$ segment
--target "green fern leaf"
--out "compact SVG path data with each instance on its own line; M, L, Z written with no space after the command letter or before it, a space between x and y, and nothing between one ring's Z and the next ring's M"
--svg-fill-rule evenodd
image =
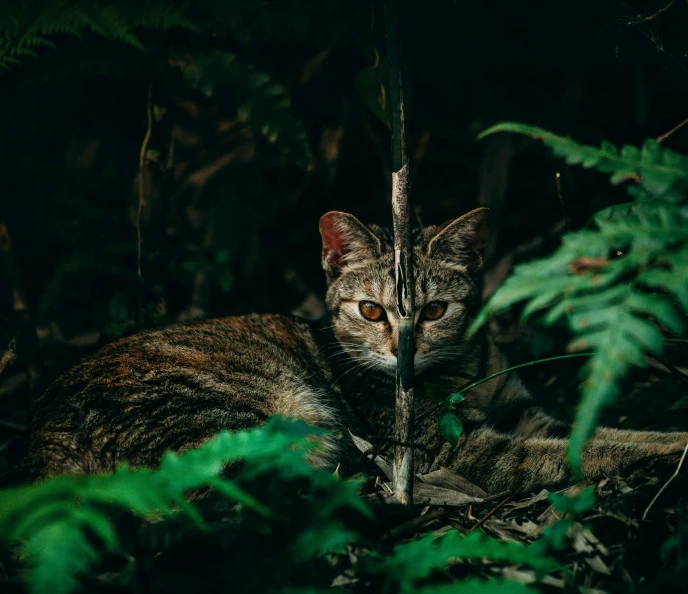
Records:
M593 220L598 229L587 229L565 235L560 248L547 258L517 266L513 273L493 295L471 326L470 334L484 324L488 316L523 302L522 320L535 316L547 327L564 320L574 336L568 350L593 350L593 355L584 369L586 376L570 442L569 457L575 471L581 472L583 446L594 430L602 409L617 397L620 383L632 367L645 367L647 355L660 355L663 350L663 336L657 324L679 335L686 331L685 316L688 312L688 208L657 201L624 209L599 213ZM648 294L647 287L659 288L668 294ZM610 259L609 253L622 253L621 257Z
M307 138L307 133L301 122L294 116L291 104L283 89L273 81L270 75L256 70L253 65L240 59L234 54L213 50L207 50L199 53L189 60L186 51L178 50L174 52L176 65L180 67L189 86L208 96L221 92L229 93L237 105L237 120L244 122L248 122L270 142L286 152L293 163L305 167L313 160Z
M145 47L134 31L151 27L159 30L184 29L198 32L199 28L186 17L184 4L177 2L164 2L160 0L124 0L104 2L94 2L87 0L72 2L56 0L47 3L26 1L22 2L11 2L0 4L0 68L7 70L19 63L18 57L36 56L29 48L43 46L56 47L54 42L47 37L58 35L69 35L81 38L84 31L112 40L119 41L145 52Z
M514 543L487 538L481 532L475 532L466 536L454 531L441 538L431 535L396 547L393 554L379 562L377 569L399 584L402 592L415 591L415 583L431 576L434 572L446 570L451 564L463 560L488 558L493 561L527 565L539 571L549 571L556 567L556 563L544 554L541 546L524 546Z
M676 191L679 184L684 186L688 180L688 158L678 154L650 139L646 140L641 149L628 145L623 146L620 151L611 143L604 140L599 148L578 144L569 137L559 136L538 127L512 122L502 122L487 129L478 136L479 140L489 135L499 132L510 132L526 135L541 141L552 150L554 155L563 158L569 165L580 165L585 168L595 168L601 172L612 174L610 180L614 186L630 180L638 183L642 191L632 190L631 195L646 197L661 197L668 201L674 202L686 194Z
M510 580L505 579L497 580L487 580L476 578L469 578L451 584L431 585L419 588L413 591L419 594L532 594L539 591L524 584Z
M34 567L29 574L29 585L34 593L72 592L79 584L79 576L99 561L103 550L120 549L119 535L108 512L113 508L147 519L185 516L196 529L206 529L207 525L199 510L184 498L189 491L205 487L214 487L217 492L267 517L273 512L239 485L262 473L287 479L296 477L327 494L327 505L318 506L317 530L305 532L297 542L301 556L322 553L322 546L336 547L350 541L354 535L333 520L335 511L347 506L369 515L369 510L358 496L356 483L338 481L332 476L315 469L306 462L305 454L312 446L305 437L323 432L302 423L274 418L261 428L233 433L223 432L199 448L180 455L166 454L158 470L121 468L111 475L58 477L39 484L12 488L0 492L0 540L22 544L24 552ZM226 464L238 460L245 462L236 481L221 477Z

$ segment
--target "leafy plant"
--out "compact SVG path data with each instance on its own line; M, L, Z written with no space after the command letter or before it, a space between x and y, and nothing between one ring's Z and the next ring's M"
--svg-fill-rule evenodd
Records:
M580 165L585 168L595 168L602 173L611 173L610 184L617 185L630 180L638 184L628 186L627 190L630 195L638 199L659 198L669 202L679 203L685 200L688 177L688 157L679 154L651 139L647 139L641 148L630 145L623 145L620 149L608 141L602 141L600 148L578 144L569 137L562 137L537 127L511 122L506 122L493 125L478 136L479 140L489 135L500 132L511 132L530 136L541 141L550 148L555 156L563 158L567 164Z
M180 29L198 31L198 27L186 17L183 2L162 2L158 0L122 0L115 2L108 2L52 0L17 0L3 3L0 7L0 69L7 70L19 64L21 58L37 56L36 50L41 47L57 47L52 38L61 35L81 36L84 32L90 32L108 39L119 41L142 51L146 48L134 31L150 27L161 30Z
M202 273L211 276L221 288L224 293L229 293L231 289L233 281L233 275L229 264L230 256L227 249L221 249L216 252L213 260L201 257L189 258L182 263L182 270L192 274Z
M178 455L167 453L158 470L120 468L113 475L57 477L34 486L23 486L0 492L0 536L8 543L18 543L31 566L28 581L33 592L72 592L78 587L80 575L98 564L104 553L121 551L120 535L111 515L112 510L149 520L187 516L198 531L209 530L209 525L196 507L185 499L189 492L209 488L261 516L278 521L273 511L241 485L269 473L275 473L285 480L304 479L311 490L322 490L327 504L316 509L314 525L299 535L294 550L307 558L352 539L352 532L340 527L334 516L341 507L350 507L365 515L370 513L357 495L355 483L341 481L310 466L303 455L314 446L304 439L319 432L301 422L273 418L266 426L249 431L224 432L197 449ZM244 466L234 479L222 476L227 463L242 460Z
M220 92L230 93L238 106L237 117L240 122L248 122L264 136L269 142L287 150L292 161L298 165L305 166L309 164L312 158L305 129L299 120L295 118L291 112L291 103L283 88L273 80L269 74L257 71L253 65L239 58L235 54L212 49L198 52L191 57L184 50L175 50L172 62L181 69L187 84L207 96L212 96Z
M248 431L224 432L197 449L178 455L167 453L158 470L121 468L109 475L55 477L39 484L0 490L0 543L14 545L29 568L25 579L34 594L74 592L98 574L106 559L120 554L127 562L119 571L116 583L128 589L144 567L154 571L146 557L171 558L159 570L173 588L183 587L181 568L188 566L195 574L207 559L193 557L196 548L201 556L215 554L221 561L222 571L234 586L272 592L318 592L318 576L328 565L318 563L331 553L345 553L345 547L361 540L355 519L370 517L370 511L358 494L358 482L345 481L309 466L305 455L316 446L310 438L324 433L299 421L272 418L264 427ZM476 591L519 594L535 590L513 581L469 578L452 585L437 583L453 566L473 561L525 565L542 574L558 567L541 542L529 546L497 541L477 532L465 536L455 531L436 539L433 535L396 546L390 554L374 550L354 562L349 572L380 584L383 591L433 593ZM243 463L230 479L223 475L227 463ZM214 584L220 568L210 564ZM188 495L211 489L203 498Z
M540 544L525 546L509 542L503 542L485 537L481 532L475 532L465 536L455 531L438 538L431 534L417 540L398 546L389 557L376 561L375 572L385 575L399 586L399 592L417 591L417 584L438 571L445 571L454 562L461 560L480 560L484 558L497 562L502 561L517 565L526 565L538 571L545 572L556 568L556 562L544 554L544 550Z
M428 397L438 403L445 411L439 421L439 430L441 435L449 442L453 445L456 445L463 431L463 422L454 411L456 410L455 404L461 403L464 399L463 394L459 393L447 396L442 386L426 382L425 386Z
M593 507L596 501L594 487L588 487L579 493L572 496L560 493L550 493L549 498L554 508L564 516L552 525L545 529L542 542L552 550L561 550L565 548L569 534L576 524L575 520L584 512Z
M686 181L688 177L688 159L650 140L640 149L624 146L620 151L605 141L600 149L583 145L534 127L505 122L482 133L480 137L503 131L522 133L540 139L567 162L595 168L611 175L611 183L632 182L628 189L637 201L602 210L593 217L593 226L564 235L561 247L549 257L517 266L513 273L493 295L471 327L470 332L475 332L491 315L525 301L521 316L523 320L533 317L546 326L565 321L574 336L568 350L592 350L592 356L584 368L585 378L570 442L569 455L574 472L581 472L583 446L596 427L602 409L619 395L622 381L633 366L646 367L648 356L660 356L663 351L663 332L680 333L685 331L684 317L688 310L688 211L686 205Z

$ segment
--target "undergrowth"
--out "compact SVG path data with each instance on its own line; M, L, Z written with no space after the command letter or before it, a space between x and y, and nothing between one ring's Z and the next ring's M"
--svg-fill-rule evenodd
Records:
M273 418L263 428L221 434L197 449L179 455L167 454L158 470L121 468L111 475L56 477L35 485L17 487L0 492L0 539L26 567L25 578L31 592L38 594L65 594L104 585L128 590L140 588L142 572L155 579L161 589L180 590L185 583L194 591L204 582L204 570L213 569L206 579L210 584L230 580L234 591L313 592L330 584L333 567L326 560L366 542L364 527L372 522L371 510L358 495L359 484L313 468L306 461L306 453L316 446L305 438L321 432L298 421ZM484 580L473 577L454 585L437 583L452 564L484 559L526 566L543 573L557 566L547 554L548 538L529 547L488 538L478 531L467 536L454 532L440 538L431 536L394 547L391 551L372 549L351 564L350 574L384 592L447 592L451 591L528 592L530 588L507 580ZM240 468L228 479L222 475L226 464L241 461ZM119 559L118 571L113 572L113 559Z
M619 149L607 141L598 148L586 146L538 128L515 123L503 123L486 130L479 138L499 132L526 134L540 140L567 163L595 169L610 175L610 183L617 185L624 182L633 201L607 208L596 213L585 228L564 235L561 245L551 256L517 266L509 278L492 296L470 329L474 331L485 323L489 315L522 304L521 320L533 319L546 326L565 324L573 336L568 351L590 351L592 355L584 368L581 396L570 440L569 457L574 471L580 471L583 446L596 427L603 407L614 401L621 392L623 380L633 367L647 367L649 357L662 357L665 338L680 337L685 332L688 307L688 159L650 139L640 148L628 145Z
M318 592L330 588L335 565L346 558L352 587L367 591L441 593L448 592L517 593L536 588L504 579L486 580L471 574L471 563L483 560L527 566L541 576L557 566L551 553L566 546L571 519L593 504L589 491L576 499L553 499L553 505L570 516L550 527L541 540L527 547L488 538L481 533L432 535L387 549L367 537L367 526L373 522L371 510L358 495L358 484L311 468L304 457L313 444L304 438L316 431L300 423L274 419L264 427L245 432L224 433L199 448L179 455L168 454L158 470L122 468L108 476L61 477L0 492L0 539L8 555L27 569L21 576L33 593L54 594L103 589L146 590L146 581L156 581L160 591L208 589L219 581L227 588L265 592ZM666 339L684 336L688 297L688 159L653 141L619 148L605 141L597 148L524 124L502 123L484 132L481 137L500 132L524 134L540 140L567 163L608 173L612 185L625 184L630 201L596 212L585 228L567 234L552 256L518 266L485 306L472 330L486 323L488 316L520 305L523 320L532 319L546 326L566 326L573 337L568 350L589 352L570 447L571 465L580 470L582 448L596 427L601 411L622 393L624 379L633 368L646 366L649 357L662 357ZM42 0L21 0L0 5L0 70L9 71L47 52L59 52L64 38L94 35L146 53L145 30L187 32L192 41L164 56L179 72L186 87L206 97L230 96L239 123L248 123L260 137L282 149L292 163L306 167L312 158L304 127L294 114L286 89L242 54L241 48L269 29L284 32L285 22L264 23L255 31L243 27L241 19L227 19L227 35L237 38L237 52L194 46L192 37L204 30L186 4L153 0L109 2ZM452 410L463 394L449 395L441 431L454 442L464 428ZM678 555L688 540L688 531L681 527L662 549L664 556ZM260 3L228 2L224 8L260 12ZM357 81L377 98L378 81ZM230 479L223 475L224 466L241 462ZM370 105L383 120L383 108L374 100ZM449 571L460 564L460 577Z
M191 2L168 2L160 0L121 0L117 2L95 2L91 0L13 0L0 5L0 74L21 67L22 61L43 55L46 50L59 51L61 44L66 37L82 38L89 34L147 53L148 47L142 35L148 30L192 33L189 45L173 47L168 58L169 63L182 71L184 83L209 98L222 90L231 92L231 100L237 107L237 120L250 124L257 134L279 148L293 164L303 168L311 162L312 158L303 123L292 113L291 103L284 88L267 73L258 71L251 62L233 53L210 47L196 48L193 42L200 36L219 36L214 23L222 17L229 25L223 34L235 38L239 44L248 44L252 38L250 32L239 26L243 21L240 11L257 8L257 3L238 1L208 6L206 14Z

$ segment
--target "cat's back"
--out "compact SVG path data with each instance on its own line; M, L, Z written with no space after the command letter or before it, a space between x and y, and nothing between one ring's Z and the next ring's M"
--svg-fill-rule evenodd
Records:
M336 418L334 388L328 366L307 324L285 316L273 315L249 315L174 325L164 329L143 332L109 344L60 377L36 403L25 469L32 478L64 473L87 473L109 471L121 463L154 466L166 450L181 451L199 445L220 431L247 428L263 424L273 413L296 417L315 425L330 426Z

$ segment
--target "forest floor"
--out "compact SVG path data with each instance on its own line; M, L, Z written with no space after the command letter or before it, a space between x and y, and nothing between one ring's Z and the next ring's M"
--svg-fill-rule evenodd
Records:
M560 569L543 576L521 566L488 562L471 566L471 572L493 577L500 575L526 584L537 582L547 591L576 591L583 583L589 592L623 592L651 586L652 591L682 591L675 578L685 574L685 568L679 567L684 538L680 529L688 508L688 464L682 469L682 462L670 467L666 465L645 466L619 476L603 476L594 484L595 502L590 508L575 516L556 511L546 490L526 496L507 492L489 496L477 486L447 470L418 477L415 496L417 505L399 514L378 513L384 529L375 535L385 547L431 534L439 535L455 530L468 534L478 531L505 541L527 544L540 539L548 528L563 518L570 518L566 530L570 543L557 552ZM8 481L27 441L30 400L28 376L25 369L9 366L0 384L0 479ZM390 502L389 463L378 457L368 465L363 495L379 513ZM43 349L49 377L72 364L95 346L94 337L85 336L70 345L52 345ZM335 576L331 585L356 589L357 574L351 570L351 558L366 552L349 547L348 556L333 556L332 561ZM506 350L513 337L503 327L501 339ZM562 492L572 495L582 492L584 485L578 484ZM659 381L667 374L655 369L649 374ZM546 380L556 394L559 377ZM369 445L359 439L357 445L363 452ZM669 573L662 570L673 563L673 570ZM564 385L571 386L570 376Z

